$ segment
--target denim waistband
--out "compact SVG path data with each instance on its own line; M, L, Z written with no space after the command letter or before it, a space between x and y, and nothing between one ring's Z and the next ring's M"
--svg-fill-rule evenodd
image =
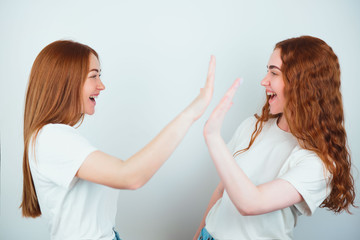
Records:
M199 236L198 240L214 240L214 239L208 232L205 227L201 230L201 232Z
M115 238L112 240L121 240L121 238L120 238L118 233L114 228L113 230L115 234Z

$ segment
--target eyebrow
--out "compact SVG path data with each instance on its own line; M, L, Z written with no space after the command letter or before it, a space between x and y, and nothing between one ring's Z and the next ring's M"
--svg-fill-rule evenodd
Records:
M266 67L269 69L274 69L274 68L279 70L280 71L282 70L278 67L274 65L271 65Z
M88 72L96 71L97 72L101 72L101 68L100 70L98 69L92 69Z

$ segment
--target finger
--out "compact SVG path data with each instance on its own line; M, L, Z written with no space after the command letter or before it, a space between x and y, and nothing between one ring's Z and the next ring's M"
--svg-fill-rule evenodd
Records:
M206 81L205 88L211 88L212 90L214 83L215 75L216 61L216 60L215 56L211 55L211 57L209 65L208 73Z
M232 103L231 99L227 96L224 96L223 99L221 99L220 103L217 105L213 112L213 115L218 117L222 116L223 118L227 112L230 108L232 104Z
M242 78L237 78L239 79L236 79L230 88L229 88L224 97L225 97L225 96L229 98L230 100L231 101L235 94L239 86L242 84L243 80Z
M218 105L215 109L214 112L218 112L220 113L225 111L226 112L228 111L232 104L232 100L234 95L236 91L239 86L243 81L243 80L239 78L237 79L236 79L232 85L228 90L220 101Z
M224 114L229 110L233 103L231 98L229 97L227 97L221 104L220 102L221 106L221 110Z

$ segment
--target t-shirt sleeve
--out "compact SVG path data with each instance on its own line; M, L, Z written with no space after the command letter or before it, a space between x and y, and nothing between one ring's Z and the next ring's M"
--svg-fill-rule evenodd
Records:
M330 193L331 189L329 185L327 184L330 178L330 174L325 168L320 158L313 152L303 149L296 151L290 156L289 160L284 168L282 169L283 173L278 177L287 181L293 185L302 196L304 201L294 205L299 212L310 217L314 212L327 197Z
M80 135L76 129L67 125L61 124L48 124L40 131L36 141L36 146L35 164L38 171L42 176L58 185L62 186L66 188L69 187L77 172L83 162L89 154L97 149L90 144L87 139Z

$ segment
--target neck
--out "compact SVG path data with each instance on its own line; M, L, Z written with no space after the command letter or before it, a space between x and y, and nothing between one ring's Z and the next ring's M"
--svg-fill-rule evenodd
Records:
M283 116L284 115L280 116L277 122L278 127L284 131L289 132L290 132L290 130L287 122L285 117Z

